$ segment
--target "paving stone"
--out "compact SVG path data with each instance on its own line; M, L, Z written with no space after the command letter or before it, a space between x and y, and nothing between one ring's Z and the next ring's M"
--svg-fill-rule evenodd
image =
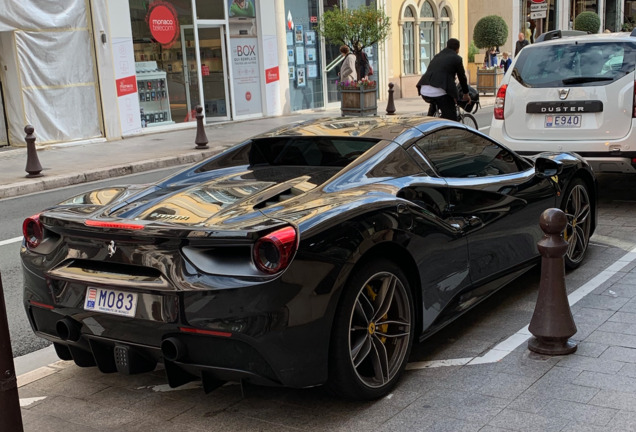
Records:
M625 323L636 324L636 313L629 313L625 312L619 311L615 313L608 319L608 321L615 322L620 322Z
M492 376L490 378L487 382L476 391L479 393L485 395L510 399L513 399L521 394L531 385L537 380L531 377L525 377L516 375L500 373Z
M582 323L595 324L600 325L609 319L615 312L610 310L606 310L594 308L584 307L579 307L576 313L573 313L573 317L576 324Z
M601 390L589 403L589 405L611 408L618 410L636 411L636 393L628 393L609 390Z
M559 417L547 417L537 414L530 413L509 409L505 409L490 421L488 425L520 431L540 431L544 432L559 431L569 422L567 420Z
M61 419L57 417L44 414L40 414L32 417L29 422L24 424L24 432L96 432L104 429L95 428L84 424L79 424Z
M567 367L576 370L581 370L608 373L617 373L622 367L624 363L607 359L598 359L572 354L574 355L563 356L557 364L562 367Z
M603 361L615 361L627 363L636 363L636 348L632 348L613 346L604 351L599 359Z
M576 355L597 358L603 354L609 347L608 345L590 342L584 341L580 341L576 351Z
M583 371L574 381L575 384L600 389L611 390L630 393L636 392L636 380L628 377L616 375L611 375L597 372Z
M616 431L627 432L636 431L636 412L620 411L609 424L608 426L612 431Z
M624 307L628 300L627 298L621 297L610 297L602 295L589 294L578 302L576 303L583 307L593 308L606 310L617 311Z
M636 335L636 324L613 322L608 321L602 324L598 329L600 331L616 333L632 335Z
M504 409L508 404L509 400L495 397L491 397L478 394L472 394L454 405L438 409L441 413L449 417L468 422L486 425L493 417Z
M632 378L636 378L636 364L625 364L623 368L619 371L619 375L627 376Z
M605 343L609 345L636 348L636 335L628 335L617 333L611 333L600 331L594 331L586 340L590 342Z
M591 424L599 426L606 426L614 417L618 411L617 409L593 406L590 404L584 404L561 400L554 400L553 402L545 406L539 414L548 417L559 417L585 424Z

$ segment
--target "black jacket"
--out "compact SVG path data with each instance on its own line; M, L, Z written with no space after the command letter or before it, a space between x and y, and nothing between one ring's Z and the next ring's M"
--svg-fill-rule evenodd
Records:
M441 52L434 56L429 65L427 70L421 77L416 86L419 94L421 86L428 85L445 90L447 94L457 100L459 96L455 80L456 74L459 81L459 84L464 94L468 94L468 84L462 59L453 49L445 48Z

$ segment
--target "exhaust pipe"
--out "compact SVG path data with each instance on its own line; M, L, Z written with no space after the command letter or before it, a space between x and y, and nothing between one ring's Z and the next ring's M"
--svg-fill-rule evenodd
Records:
M183 359L186 355L187 349L185 345L178 338L174 337L168 337L162 341L161 346L161 351L163 356L166 360L173 361L177 361Z
M77 322L69 318L65 318L56 322L56 330L58 337L64 341L69 341L76 342L80 339L81 335L81 325Z

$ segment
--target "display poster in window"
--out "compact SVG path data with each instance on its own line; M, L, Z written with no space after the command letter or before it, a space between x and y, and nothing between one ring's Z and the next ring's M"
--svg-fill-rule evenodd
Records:
M288 52L288 63L295 63L295 59L294 50L293 48L287 50Z
M305 63L305 53L304 46L296 46L296 59L297 65L304 65Z
M228 0L229 17L234 17L255 18L255 0Z
M292 32L286 32L286 44L287 46L291 46L294 45L294 41L293 37L294 37Z
M259 75L258 44L257 38L230 38L231 46L232 69L234 86L236 116L241 116L262 113L260 79ZM212 100L205 103L213 103L216 102Z
M296 44L303 44L304 40L303 39L303 26L301 25L296 25L295 28L295 40Z
M293 80L295 77L295 66L290 66L288 67L289 75L289 79Z
M297 75L296 83L297 87L305 87L306 85L305 67L300 67L296 69Z
M313 48L308 48L310 47L306 48L306 58L307 62L311 62L316 61L316 49L312 47Z
M309 30L305 32L305 41L306 45L315 45L316 35L315 31L311 30Z
M310 63L312 64L307 64L307 78L312 78L310 79L316 78L318 77L317 68L317 64L315 63Z
M131 38L122 37L113 39L112 48L114 59L115 76L117 88L117 98L119 109L121 132L123 136L141 132L141 120L135 69L135 65L134 50Z

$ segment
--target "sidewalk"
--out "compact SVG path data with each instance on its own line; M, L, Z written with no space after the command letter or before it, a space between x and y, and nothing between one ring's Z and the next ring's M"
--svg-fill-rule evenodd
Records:
M209 124L205 128L208 139L209 150L195 150L194 140L196 135L196 127L174 131L155 133L148 133L116 141L97 140L90 143L66 143L53 145L38 149L38 158L42 167L42 177L34 178L26 178L26 147L0 151L0 199L76 184L173 166L196 162L250 137L286 124L315 118L341 115L338 107L321 111L252 120ZM409 98L395 100L396 114L427 113L428 105L420 98ZM483 109L488 109L494 101L493 96L481 96L480 101ZM383 115L386 111L386 101L380 101L378 105L378 114Z

